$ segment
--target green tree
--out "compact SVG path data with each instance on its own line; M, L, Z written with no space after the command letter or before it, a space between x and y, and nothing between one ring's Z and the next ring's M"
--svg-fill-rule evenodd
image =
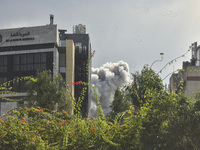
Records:
M149 65L145 65L142 70L141 73L137 72L133 74L132 73L133 81L132 85L126 87L129 92L130 96L131 96L133 105L137 106L138 108L142 104L148 99L147 94L148 93L152 92L150 91L155 91L160 92L164 90L164 85L163 87L162 81L159 75L155 73L156 72L147 66Z
M131 97L129 97L129 95L125 92L128 92L124 89L120 89L118 87L115 91L113 101L111 104L111 106L110 106L112 111L111 112L112 117L114 114L114 117L117 113L125 111L129 109L132 103L131 102Z
M47 108L53 110L57 109L58 110L66 110L67 108L66 93L66 89L64 85L63 84L63 79L61 75L59 74L53 77L52 76L51 71L42 71L44 72L39 72L37 73L37 77L35 80L31 80L26 83L27 91L28 95L26 98L27 101L29 106L38 106L43 108Z

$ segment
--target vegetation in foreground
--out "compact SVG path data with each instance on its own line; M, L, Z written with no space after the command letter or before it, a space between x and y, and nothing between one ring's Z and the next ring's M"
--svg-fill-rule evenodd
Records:
M40 149L84 149L82 150L89 149L100 149L121 150L119 149L142 150L150 149L159 150L167 150L171 149L182 150L200 149L200 98L199 93L196 94L195 99L189 98L184 95L178 90L171 93L165 91L159 76L156 75L154 71L145 66L141 72L133 75L134 82L130 85L116 91L113 103L111 105L112 111L109 117L106 118L103 113L97 96L98 113L96 117L90 116L87 118L82 118L79 109L79 105L74 105L78 113L71 117L65 110L52 110L37 106L31 107L20 107L9 111L6 115L6 119L0 119L0 149Z

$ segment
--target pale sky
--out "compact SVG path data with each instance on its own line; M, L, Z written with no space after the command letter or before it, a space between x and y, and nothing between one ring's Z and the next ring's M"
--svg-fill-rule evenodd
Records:
M145 64L149 64L150 67L154 60L160 59L160 52L164 53L164 61L153 64L153 69L157 72L169 61L185 53L189 48L192 43L197 41L200 45L200 0L0 0L0 29L20 27L37 26L49 24L49 15L54 14L54 24L57 24L59 29L67 29L68 33L72 33L72 26L80 23L86 26L87 33L89 33L91 38L92 50L96 50L96 52L92 63L94 68L100 67L107 62L112 62L114 63L122 60L128 63L130 68L130 72L140 71ZM178 60L173 64L169 66L160 74L162 78L174 70L182 68L182 61L189 61L191 56L191 51L186 56ZM168 84L169 77L163 82Z

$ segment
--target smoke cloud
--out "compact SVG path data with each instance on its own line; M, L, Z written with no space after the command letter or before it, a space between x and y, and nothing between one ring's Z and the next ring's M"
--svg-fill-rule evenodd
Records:
M130 82L130 78L129 67L127 63L123 61L120 61L116 63L107 63L102 66L103 67L97 68L92 68L91 80L91 84L95 86L100 100L101 105L105 115L109 113L111 111L110 106L113 100L114 93L117 87L119 87L119 88L129 83ZM89 116L96 116L97 112L96 101L94 94L94 91L92 91L91 100L91 107L90 109Z

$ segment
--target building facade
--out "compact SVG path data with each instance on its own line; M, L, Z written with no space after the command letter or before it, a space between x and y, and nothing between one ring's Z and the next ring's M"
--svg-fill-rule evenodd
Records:
M77 41L72 38L67 38L65 30L59 30L56 25L51 24L49 25L32 27L28 27L8 29L1 29L0 32L0 84L4 83L8 81L26 76L35 76L38 70L51 70L53 76L57 74L57 73L61 73L65 82L68 84L71 92L70 95L71 95L78 99L79 95L76 94L79 89L74 88L73 82L82 80L83 81L89 81L90 74L86 76L87 79L83 80L82 76L75 76L80 64L77 64L78 57L76 53L76 45ZM0 107L0 115L6 112L8 109L16 107L19 105L19 102L7 102L2 100ZM25 93L26 91L22 83L19 82L13 85L13 90L16 92ZM88 105L89 98L87 97L84 104L85 104L82 109L84 114L87 114ZM86 49L88 56L84 57L82 62L86 62L89 55L90 47ZM86 40L89 44L89 35L84 33L82 38L88 37L87 39L83 39L83 41ZM11 94L9 95L1 95L1 97L8 96L20 97L23 95L15 95ZM85 71L85 75L87 74Z
M197 42L196 42L191 45L192 57L190 61L183 62L183 66L181 71L178 73L174 74L170 77L169 84L169 91L171 92L174 90L180 90L185 94L190 97L194 97L194 93L198 92L199 89L200 91L200 54L199 49L200 51L200 46L197 46Z
M66 30L59 30L60 32L60 39L67 40L71 40L74 42L75 50L75 64L74 81L76 82L80 81L85 82L90 84L91 74L91 62L87 60L89 60L91 52L91 45L90 41L89 34L86 34L86 28L84 25L80 24L79 25L73 26L73 33L70 34L66 33L65 34ZM81 110L83 114L84 117L86 117L89 112L88 113L89 110L91 101L90 96L91 90L90 86L79 85L74 87L74 93L76 101L78 101L80 96L81 96L82 89L85 87L87 88L86 91L84 98L81 104L82 105ZM65 55L65 51L61 50L64 48L60 46L59 51L61 55ZM64 72L60 73L64 76L66 76L62 73Z

